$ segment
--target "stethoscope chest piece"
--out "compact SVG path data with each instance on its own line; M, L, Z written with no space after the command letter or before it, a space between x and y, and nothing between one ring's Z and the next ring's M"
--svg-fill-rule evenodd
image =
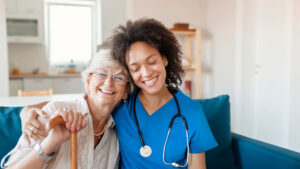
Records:
M140 152L141 156L145 157L149 157L152 153L152 151L151 147L148 146L148 145L144 145L146 146L142 146L140 149Z

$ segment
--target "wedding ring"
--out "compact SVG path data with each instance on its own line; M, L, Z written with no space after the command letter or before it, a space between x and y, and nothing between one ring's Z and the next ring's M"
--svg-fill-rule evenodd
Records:
M65 112L69 109L66 108L61 109Z

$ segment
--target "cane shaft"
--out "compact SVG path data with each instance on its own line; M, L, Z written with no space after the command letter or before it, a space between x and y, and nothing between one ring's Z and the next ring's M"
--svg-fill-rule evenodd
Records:
M70 137L70 163L71 169L77 169L77 132L71 132Z
M70 165L71 169L77 169L77 132L75 131L70 133ZM55 126L59 124L65 125L66 124L62 117L60 116L58 116L52 119L48 122L46 127L48 131L52 129Z

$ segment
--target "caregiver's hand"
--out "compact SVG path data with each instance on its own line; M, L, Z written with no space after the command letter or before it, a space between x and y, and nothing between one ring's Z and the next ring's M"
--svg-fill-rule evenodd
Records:
M49 134L45 131L45 125L38 120L39 115L40 116L43 118L47 119L48 117L47 113L41 110L43 106L44 106L49 102L43 102L33 105L27 106L21 111L20 115L22 128L22 132L24 137L28 144L29 146L30 144L30 142L29 137L30 137L37 141L38 140L40 139L40 136L45 137Z

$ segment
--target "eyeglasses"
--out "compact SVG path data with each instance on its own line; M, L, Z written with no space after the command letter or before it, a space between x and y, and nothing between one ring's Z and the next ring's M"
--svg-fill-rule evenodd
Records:
M118 74L119 72L113 74L109 74L107 71L103 70L101 70L93 72L94 76L95 74L96 76L99 80L104 81L110 76L112 77L113 82L119 85L124 85L128 82L128 78L124 75L122 74Z

